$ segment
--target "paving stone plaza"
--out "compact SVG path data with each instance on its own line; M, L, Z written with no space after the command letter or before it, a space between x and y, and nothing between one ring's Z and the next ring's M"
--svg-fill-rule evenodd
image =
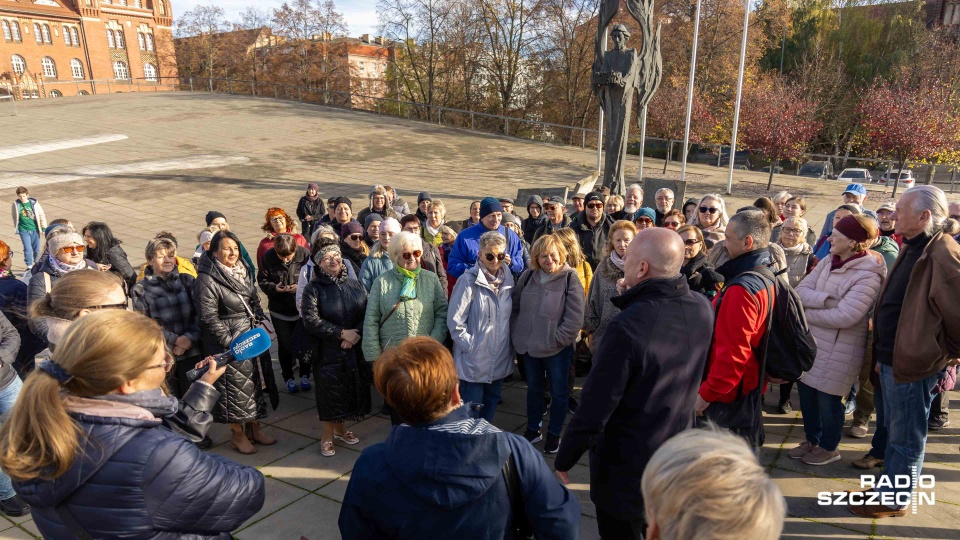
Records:
M143 247L159 230L171 231L180 239L181 255L190 257L207 210L220 210L248 248L259 243L266 208L279 205L292 214L308 182L318 182L322 196L345 195L354 201L354 213L364 206L371 184L391 184L413 207L418 192L427 191L447 204L448 219L464 219L471 201L486 195L514 197L520 188L571 186L596 170L596 151L477 133L367 113L249 97L184 93L107 95L24 102L0 105L0 196L10 205L20 184L42 203L48 219L69 218L78 228L92 220L108 222L136 267L144 262ZM849 463L867 452L870 439L842 438L842 460L823 467L809 467L785 454L804 439L797 396L790 416L765 413L766 441L760 459L785 494L789 514L783 537L835 539L895 538L960 539L960 416L960 392L952 392L954 405L952 426L929 435L923 472L936 478L935 506L920 506L916 514L875 521L854 517L845 507L819 506L817 493L859 488L860 475ZM229 447L230 429L221 424L210 432L215 445L211 451L259 468L267 479L267 497L263 509L234 534L239 539L338 539L337 516L354 462L364 447L384 440L390 428L389 418L375 415L349 427L362 441L352 448L337 441L335 457L321 458L319 444L321 432L312 392L291 395L281 392L280 407L266 418L267 432L280 442L245 457ZM839 204L842 183L776 176L774 192L783 189L806 196L810 225L818 232L824 215ZM525 426L525 385L516 379L508 383L494 423L500 428L522 434ZM589 472L586 455L570 473L571 485L582 505L581 539L598 538L594 507L589 498ZM766 193L764 173L738 172L727 205L731 212ZM697 165L689 167L687 196L725 191L726 173L714 167ZM0 518L0 539L36 538L40 536L29 515L19 519ZM23 271L22 246L11 225L0 229L0 236L16 253L14 270ZM871 185L866 207L878 207L884 196ZM661 172L662 161L647 159L647 176ZM679 163L670 165L669 175L676 177ZM636 175L636 156L631 156L632 175Z

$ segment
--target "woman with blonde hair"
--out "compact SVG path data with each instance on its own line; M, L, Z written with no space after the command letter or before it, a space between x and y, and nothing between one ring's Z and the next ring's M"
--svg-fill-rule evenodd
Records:
M555 231L554 232L562 242L567 253L566 262L571 268L575 269L582 286L586 294L588 294L593 277L593 271L586 259L580 246L577 236L573 229L569 228L563 228Z
M180 402L163 392L164 379L173 362L158 323L128 310L99 310L81 318L68 328L53 358L38 362L37 369L26 378L20 398L0 430L0 466L14 481L18 493L31 505L33 520L44 538L113 538L132 535L155 538L177 538L194 535L210 537L227 535L262 508L265 495L263 475L257 469L204 453L170 427L170 419L180 414Z
M445 220L446 210L444 202L439 199L434 199L431 203L429 211L427 213L427 219L423 222L423 226L421 230L421 236L427 242L437 246L443 243L440 229L446 224Z
M702 231L704 238L705 246L708 250L725 238L725 228L729 220L724 199L718 194L707 194L701 198L696 213L690 223L691 225L695 225Z
M584 332L590 336L589 344L591 351L595 353L607 326L614 316L621 310L612 304L611 299L619 294L617 287L618 281L624 277L624 258L627 248L637 234L637 229L633 222L622 220L616 222L611 226L604 252L604 258L598 266L597 271L588 294L587 310L584 322Z

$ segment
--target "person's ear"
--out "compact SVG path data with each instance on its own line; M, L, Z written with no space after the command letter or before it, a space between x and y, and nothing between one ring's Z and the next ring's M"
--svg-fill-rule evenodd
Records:
M86 308L85 308L78 311L77 318L79 318L90 314L93 310Z
M117 390L117 392L124 395L128 395L137 392L137 390L133 385L132 381L127 381L120 386Z
M659 526L656 521L651 519L651 522L648 524L646 534L646 540L659 540L659 536L660 532L659 530Z
M642 261L638 264L637 275L638 281L642 281L642 280L649 271L649 265L647 261Z
M459 384L456 384L451 394L451 405L455 407L459 406L463 402L459 390Z

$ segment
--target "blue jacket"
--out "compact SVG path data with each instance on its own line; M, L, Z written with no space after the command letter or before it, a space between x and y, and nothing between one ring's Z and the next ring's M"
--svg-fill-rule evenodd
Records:
M536 537L562 540L578 538L581 507L576 497L559 483L539 452L523 438L513 433L505 433L483 420L475 418L475 409L463 406L432 424L414 427L404 424L394 426L386 441L366 448L356 462L344 499L339 519L340 533L344 539L403 538L434 538L511 539L515 536L507 529L512 520L511 506L502 472L505 461L513 453L527 516Z
M61 504L93 538L148 538L156 540L229 538L229 534L257 512L263 505L265 494L263 475L253 467L241 465L223 457L201 451L186 438L161 425L161 420L121 416L96 416L89 414L71 413L82 431L80 448L69 470L54 481L37 479L15 483L16 492L30 504L34 522L44 538L56 540L77 538L61 522L56 507ZM208 399L199 407L205 410L210 404Z
M481 222L462 231L458 236L451 251L446 274L458 278L476 263L479 252L479 237L489 231ZM507 252L511 259L510 269L516 276L524 270L523 251L520 239L514 232L506 230L502 225L496 230L507 239L508 245Z

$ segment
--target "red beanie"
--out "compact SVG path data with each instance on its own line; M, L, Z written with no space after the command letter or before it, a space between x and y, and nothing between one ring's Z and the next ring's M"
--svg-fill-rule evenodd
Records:
M859 242L866 242L871 236L870 231L864 228L860 222L853 214L845 217L838 222L834 228L849 239Z

